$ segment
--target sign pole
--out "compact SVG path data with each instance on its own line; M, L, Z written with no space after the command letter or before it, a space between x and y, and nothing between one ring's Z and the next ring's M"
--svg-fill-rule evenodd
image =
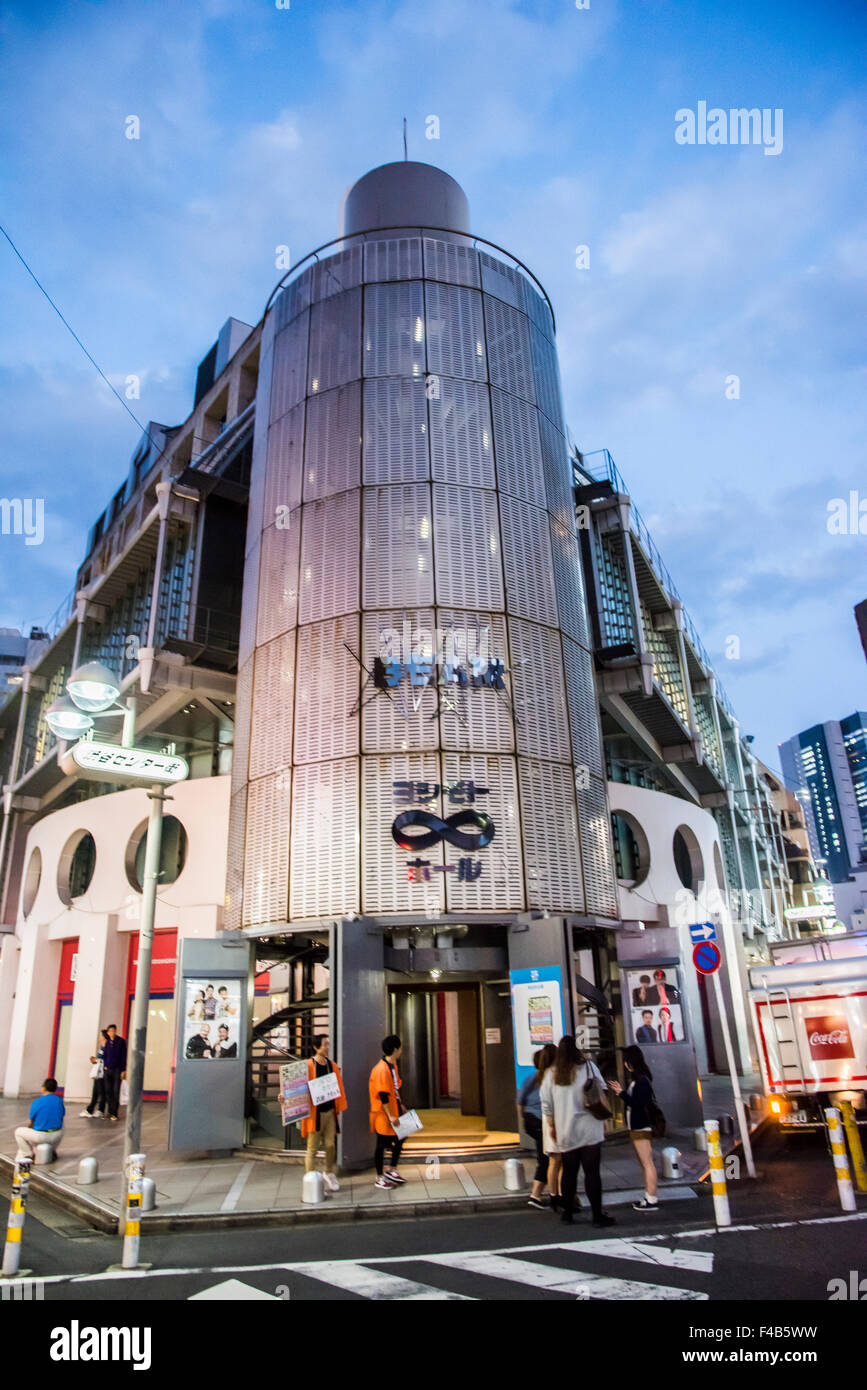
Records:
M128 1101L126 1117L119 1234L125 1234L127 1195L127 1174L132 1155L139 1156L141 1145L141 1115L145 1060L157 883L159 875L161 852L164 793L162 786L153 785L148 794L151 804L146 844L135 995L130 1030L130 1047L128 1061Z
M714 991L732 1084L734 1100L747 1170L750 1178L756 1179L756 1172L744 1104L741 1094L732 1044L719 976L718 969L712 976Z

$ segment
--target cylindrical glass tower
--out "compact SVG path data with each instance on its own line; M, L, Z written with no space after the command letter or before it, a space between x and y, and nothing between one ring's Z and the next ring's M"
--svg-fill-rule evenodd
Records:
M429 166L404 161L370 172L345 197L342 241L293 277L272 304L263 331L248 528L234 760L227 926L251 926L363 915L462 921L535 909L612 917L616 914L600 735L551 311L543 291L509 256L470 236L466 198L452 178Z

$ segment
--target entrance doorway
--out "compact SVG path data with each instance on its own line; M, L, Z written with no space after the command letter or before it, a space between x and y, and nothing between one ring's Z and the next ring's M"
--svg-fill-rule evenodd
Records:
M404 1104L418 1111L424 1128L406 1142L409 1149L458 1151L518 1143L510 1012L505 1025L498 1015L499 1028L485 1030L493 1004L489 987L474 981L442 985L424 983L394 986L389 989L389 1029L400 1036L403 1048L399 1064ZM496 1035L499 1045L486 1045L486 1039Z

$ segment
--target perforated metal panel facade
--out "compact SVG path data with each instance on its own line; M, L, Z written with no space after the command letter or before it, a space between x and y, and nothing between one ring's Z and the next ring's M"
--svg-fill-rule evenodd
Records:
M258 399L252 485L262 498L248 529L243 625L247 650L239 683L232 823L235 850L227 909L246 924L328 919L353 913L465 919L475 913L512 915L532 909L613 916L616 911L592 667L550 309L524 273L465 236L413 229L368 235L298 275L273 303L263 328L262 355L274 355L269 391ZM433 842L422 851L399 847L392 832L396 817L409 808L434 818ZM576 793L576 770L592 781Z

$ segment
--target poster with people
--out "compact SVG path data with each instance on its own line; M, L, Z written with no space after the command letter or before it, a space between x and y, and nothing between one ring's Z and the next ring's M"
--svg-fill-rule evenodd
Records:
M311 1102L308 1078L308 1065L306 1061L297 1061L281 1065L279 1070L280 1078L280 1102L282 1122L284 1126L305 1118L311 1114Z
M227 981L187 980L184 1005L183 1051L186 1060L218 1060L237 1059L240 1049L239 1026L241 1014L241 991L245 982L239 978Z
M642 968L624 971L624 1001L628 1008L634 1042L641 1047L653 1046L685 1041L685 1033L677 968L648 965Z

